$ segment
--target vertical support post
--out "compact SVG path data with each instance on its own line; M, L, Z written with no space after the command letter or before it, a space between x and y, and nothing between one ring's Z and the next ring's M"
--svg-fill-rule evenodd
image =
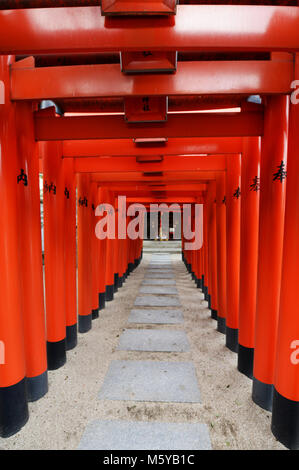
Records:
M106 285L106 268L107 242L106 238L102 240L98 239L98 277L99 283L98 288L99 310L105 309ZM105 189L98 187L98 205L105 204Z
M119 250L118 229L118 207L117 209L116 204L114 201L115 213L115 240L113 240L113 257L112 261L113 265L114 285L114 292L115 294L118 290L119 268L118 264L119 262Z
M217 305L218 301L217 290L217 256L216 233L216 181L211 181L209 184L208 216L208 222L209 230L208 249L210 254L209 261L209 275L211 290L209 298L209 307L211 310L211 317L217 321Z
M91 217L90 231L91 243L90 248L91 256L92 290L92 319L95 319L99 317L99 298L98 294L99 278L99 241L97 237L95 232L96 224L96 220L95 213L98 201L98 190L96 182L92 182L90 186L90 196L91 200L90 209L90 219Z
M257 293L257 307L256 311L253 386L252 395L253 401L261 407L268 410L272 410L273 389L275 356L275 352L280 294L282 258L284 222L287 152L289 101L289 96L272 96L267 98L265 111L264 134L262 141L261 164L261 181L259 229ZM275 129L275 139L273 133Z
M288 167L286 191L286 201L283 258L282 269L282 277L279 316L278 333L272 416L272 431L275 437L289 449L299 449L299 321L298 310L299 306L298 297L299 259L298 243L299 235L299 186L298 181L299 169L298 146L299 108L295 101L290 107L290 119L288 149ZM299 54L295 56L295 78L299 78Z
M76 177L74 171L74 162L72 158L67 158L62 161L64 176L65 216L64 223L64 244L65 266L65 301L66 323L66 349L70 350L77 346L77 278L76 274L77 264L76 254L77 256L76 241Z
M91 212L90 175L88 174L77 174L78 200L78 316L79 332L82 333L88 332L92 327L92 288L91 255L90 251L91 247Z
M227 213L226 235L227 249L227 296L226 319L226 346L234 352L238 352L238 327L239 305L239 290L240 268L240 206L241 184L241 155L237 154L232 156L227 157Z
M106 265L106 298L105 296L106 301L112 301L114 298L114 248L115 240L112 233L108 233L107 241L106 248L107 246ZM114 207L114 196L110 193L106 195L109 197L106 202L110 204Z
M260 191L260 161L261 137L245 137L243 141L241 180L242 195L241 198L241 233L240 256L240 284L239 307L239 337L238 360L238 370L250 378L253 378L254 342L254 331L256 307L257 275L258 251L259 203Z
M41 153L43 157L44 193L44 211L45 277L46 317L48 369L52 370L62 367L66 361L66 326L65 303L65 283L64 260L64 188L64 178L62 166L62 142L43 142L40 146Z
M4 103L0 101L0 199L2 203L0 214L0 275L1 279L0 288L0 339L1 343L0 380L0 437L8 437L18 432L27 421L29 416L26 393L25 366L23 332L23 321L21 311L21 295L19 281L19 265L17 203L16 185L19 172L17 165L16 132L15 119L15 106L10 101L10 91L9 66L13 59L11 56L0 56L0 82L2 90L4 89Z
M19 271L21 290L21 296L24 324L24 336L26 367L26 380L28 401L36 401L47 393L48 388L47 362L44 301L43 272L42 263L41 230L40 205L39 170L39 160L37 144L34 137L33 108L31 103L19 102L16 107L17 142L18 158L18 176L17 181L19 232L20 267Z
M210 282L208 268L208 262L210 254L208 250L208 194L206 193L204 201L203 212L203 242L204 252L203 250L204 258L204 264L203 287L203 291L205 300L209 302L209 292Z
M216 175L216 218L217 252L217 284L218 300L217 323L217 330L225 335L226 329L226 301L227 293L226 270L226 173L223 173Z

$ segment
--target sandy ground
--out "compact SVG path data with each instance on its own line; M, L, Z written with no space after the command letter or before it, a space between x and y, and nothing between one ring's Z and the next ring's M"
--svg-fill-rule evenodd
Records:
M29 404L30 410L30 420L17 435L7 439L0 439L0 449L76 449L88 422L95 419L115 419L145 421L186 422L205 422L209 427L213 449L282 449L286 448L276 441L270 430L271 415L254 404L251 399L251 381L236 370L237 356L225 347L225 337L216 331L216 322L212 320L206 302L201 300L200 291L195 285L182 262L180 254L172 254L171 258L175 267L177 286L183 308L185 321L183 325L174 325L170 328L186 330L191 346L191 351L187 353L159 353L116 351L120 334L126 328L169 328L169 326L154 325L150 326L129 324L127 320L144 276L144 271L151 254L145 254L142 263L129 277L124 286L115 296L115 301L106 304L106 309L100 313L100 318L93 321L93 329L86 334L80 334L77 348L68 352L66 365L58 371L49 371L49 393L37 402ZM132 402L99 400L97 396L111 361L119 359L191 361L195 364L202 401L202 404Z

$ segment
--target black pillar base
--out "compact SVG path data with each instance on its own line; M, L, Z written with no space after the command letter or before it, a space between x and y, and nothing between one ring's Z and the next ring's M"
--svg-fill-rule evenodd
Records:
M226 347L232 351L237 353L238 351L238 329L228 327L227 325L226 327Z
M208 307L211 311L211 296L209 293L207 297L209 297L207 299L208 303Z
M254 348L249 348L244 346L239 343L238 358L238 363L237 367L239 371L251 379L253 378L253 370L254 352Z
M134 267L137 268L139 264L140 260L139 259L135 259L134 262Z
M93 309L92 312L92 320L97 319L99 317L99 313L98 309Z
M70 350L76 347L77 345L77 322L76 324L68 326L66 326L66 350Z
M114 298L114 285L108 285L106 286L105 299L107 301L112 301Z
M79 333L85 333L92 329L92 314L87 314L89 315L79 315L78 318L78 327Z
M281 395L274 387L273 400L272 419L271 430L276 439L289 449L294 450L299 450L299 402L288 399Z
M252 400L259 406L264 409L268 411L272 411L273 394L274 388L272 384L267 384L260 381L254 377L253 377Z
M106 294L104 291L103 293L99 293L98 295L99 301L99 310L103 310L105 307L105 300Z
M26 382L27 398L29 402L33 402L36 401L44 396L48 391L48 376L47 369L45 372L37 376L33 377L26 377Z
M26 380L25 378L13 385L6 387L0 387L0 437L7 438L15 434L25 425L29 418L26 387Z
M128 268L128 273L131 274L129 273L133 272L134 268L134 264L133 263L129 263Z
M54 342L47 341L47 352L48 370L55 370L63 366L66 362L66 338L64 338L64 339L60 341Z
M193 271L191 271L191 276L192 280L194 280L195 282L196 277L195 279L195 275Z
M202 289L202 279L201 278L197 278L197 280L196 284L197 288Z
M211 309L211 318L215 320L217 320L218 316L217 314L217 310L213 309Z
M115 294L118 290L118 279L119 275L118 273L114 273L114 284L113 289L114 287L114 292Z
M123 276L119 276L118 279L118 288L121 288L123 285Z
M207 302L208 300L208 294L209 296L208 291L208 287L204 285L203 284L203 288L204 298Z
M226 319L222 317L218 316L217 321L217 331L224 334L226 333Z

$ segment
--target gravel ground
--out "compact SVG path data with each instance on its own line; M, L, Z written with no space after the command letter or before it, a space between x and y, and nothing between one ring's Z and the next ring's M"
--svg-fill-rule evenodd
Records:
M67 353L67 364L59 370L49 372L49 393L37 402L29 404L30 418L25 427L16 435L7 439L0 439L0 449L76 449L88 422L95 419L118 419L122 420L206 423L209 427L213 449L285 449L275 438L270 431L271 414L259 408L251 401L251 381L236 370L237 356L225 347L224 336L216 331L216 322L212 320L206 302L201 299L200 291L195 285L182 262L180 254L171 254L179 294L185 320L182 325L144 325L128 324L127 321L144 276L144 272L151 255L145 254L142 263L129 277L124 286L115 296L115 300L109 303L98 319L93 321L93 328L89 333L79 335L77 348ZM171 361L192 361L195 366L202 400L202 404L132 402L99 400L97 396L111 361L116 359ZM181 353L164 353L116 351L120 335L125 328L166 328L186 330L192 351Z

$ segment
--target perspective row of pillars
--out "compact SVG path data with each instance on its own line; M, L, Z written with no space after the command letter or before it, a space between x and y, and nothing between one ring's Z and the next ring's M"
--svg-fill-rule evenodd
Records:
M140 262L142 254L142 239L119 239L116 226L116 239L98 239L94 229L99 221L105 218L96 216L96 206L109 202L117 214L114 195L104 188L99 188L97 183L92 181L90 174L74 174L73 159L62 159L62 142L48 142L38 145L34 139L32 103L12 103L9 98L9 69L10 57L0 57L0 77L5 86L5 101L0 108L0 195L3 207L0 213L0 279L0 437L8 437L18 432L28 419L28 402L40 399L48 390L48 371L62 367L66 361L66 351L77 346L77 331L83 334L92 328L92 319L97 318L106 301L113 300L114 294ZM43 179L44 235L44 274L42 254L39 174L41 160ZM130 216L122 222L127 226Z
M227 156L227 174L221 174L209 185L204 204L204 214L203 247L195 252L184 250L185 239L183 243L183 259L198 287L203 289L213 318L217 320L217 330L226 335L226 346L238 354L238 370L252 379L252 399L257 405L272 412L272 431L276 438L289 448L299 449L299 298L298 291L299 269L299 158L296 141L299 125L299 107L291 104L287 96L268 97L265 109L265 127L263 137L244 138L242 155Z

